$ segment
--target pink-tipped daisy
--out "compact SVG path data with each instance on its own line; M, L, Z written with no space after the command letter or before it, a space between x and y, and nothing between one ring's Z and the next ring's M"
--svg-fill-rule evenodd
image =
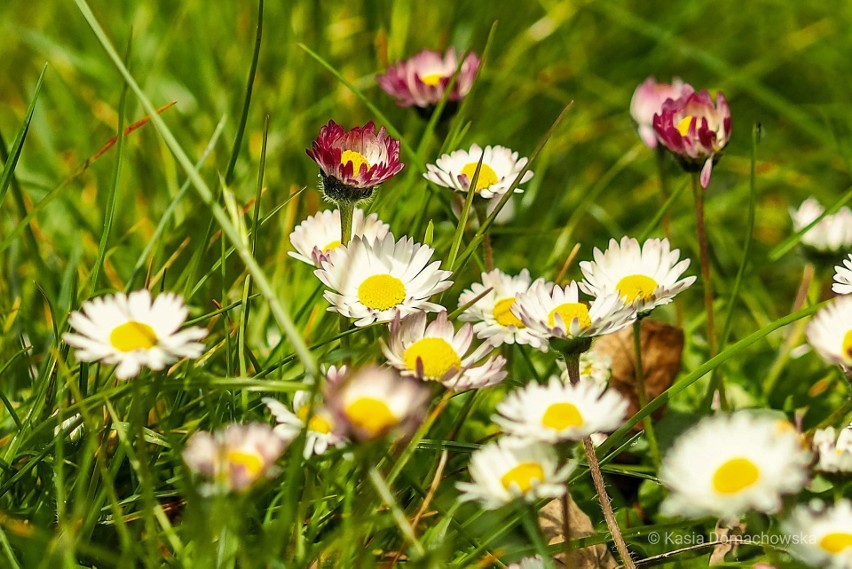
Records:
M420 108L426 108L437 105L441 100L459 66L459 59L454 49L450 47L444 55L436 51L424 50L406 60L397 63L389 68L386 73L377 77L377 83L385 92L396 100L398 105L406 107L414 105ZM476 54L471 52L465 58L462 64L452 90L447 98L451 102L459 101L469 92L473 84L480 62Z

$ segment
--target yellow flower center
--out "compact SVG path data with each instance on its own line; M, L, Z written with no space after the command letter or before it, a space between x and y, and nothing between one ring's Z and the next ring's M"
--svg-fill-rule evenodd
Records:
M335 240L330 242L322 248L322 252L325 253L329 252L335 249L341 245L342 244L340 240Z
M371 165L367 159L359 152L347 149L341 153L341 165L345 165L349 162L352 162L353 174L357 174L360 170L362 165L366 165L367 169L371 168Z
M493 315L498 324L505 327L512 326L519 328L524 328L525 326L521 320L510 311L515 302L515 298L505 298L496 302L493 309Z
M374 438L379 436L397 424L399 421L384 401L378 399L367 397L362 397L349 404L345 409L345 413L350 422L355 426L367 432L370 437Z
M755 484L760 479L760 469L749 459L740 457L729 460L722 464L715 472L712 480L714 489L717 493L729 495L738 493Z
M315 413L308 422L308 406L306 405L298 409L296 413L297 416L304 424L307 420L307 429L322 434L328 434L332 429L331 424L326 419Z
M691 124L694 117L690 115L688 115L681 119L676 126L677 130L681 133L682 136L687 136Z
M440 73L435 73L427 75L420 77L421 82L427 85L432 86L438 86L443 78L446 77Z
M422 363L423 375L430 378L442 378L449 372L458 370L461 366L461 360L455 349L443 338L428 337L416 341L405 350L404 360L408 369L416 372L418 360Z
M533 480L542 481L544 477L544 471L540 464L532 462L527 462L519 464L504 474L501 479L501 483L506 490L511 490L512 484L516 485L518 489L522 494L526 494L532 487Z
M358 289L358 298L363 305L374 310L386 310L399 304L405 299L406 291L405 287L401 280L388 274L378 274L366 278L361 284Z
M852 358L852 329L850 329L845 333L842 346L842 350L845 355Z
M844 550L852 546L852 533L842 532L835 532L824 535L820 540L819 544L821 548L833 554L839 554Z
M227 462L233 467L242 467L249 476L253 479L259 477L264 468L264 462L261 456L255 452L250 452L240 449L234 449L228 451L226 455Z
M478 192L495 184L499 181L495 172L489 165L482 163L479 173L476 186L474 190ZM472 183L478 162L473 162L465 165L461 171L461 174L467 176L468 180Z
M574 404L565 402L551 404L546 410L541 421L543 426L555 430L560 431L570 427L580 427L584 423L582 415Z
M565 326L569 327L574 319L578 319L580 328L583 329L591 326L591 319L587 307L581 303L565 303L558 306L551 311L548 317L548 322L551 327L556 325L555 318L557 314L561 317Z
M135 321L129 321L114 328L110 334L110 342L114 348L122 352L131 352L138 349L149 349L157 345L158 339L156 334L152 327L146 324Z
M638 300L647 300L652 296L658 285L654 279L645 275L637 274L623 277L615 287L618 291L628 304Z

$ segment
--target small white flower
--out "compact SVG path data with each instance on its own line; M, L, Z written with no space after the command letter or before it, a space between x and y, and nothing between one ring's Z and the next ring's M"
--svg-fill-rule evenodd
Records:
M327 259L331 250L335 249L341 245L341 224L339 208L332 210L325 210L307 218L296 227L290 235L290 241L295 250L288 253L292 257L317 267L321 267L321 261ZM378 218L378 214L374 213L365 218L364 211L357 207L353 213L352 228L353 236L361 236L370 243L382 238L389 233L389 226Z
M533 557L528 557L524 558L517 563L513 563L508 565L505 569L544 569L544 564L540 556L537 555Z
M852 502L847 499L841 499L833 506L827 508L817 500L813 501L810 506L799 505L793 511L789 519L782 525L783 529L790 537L791 551L794 555L812 566L827 569L852 569Z
M767 513L775 512L781 507L781 495L799 492L806 482L810 455L803 447L798 433L785 421L779 421L777 417L742 411L727 415L718 415L704 419L677 439L663 461L660 471L660 480L671 492L660 509L664 515L702 516L711 515L723 518L736 518L751 510Z
M595 261L583 261L579 265L586 281L578 284L585 293L595 297L617 294L624 299L625 303L634 304L640 314L649 312L658 306L670 303L675 296L693 284L697 278L693 276L678 280L691 263L689 259L679 260L679 249L672 250L667 239L649 239L640 247L638 240L624 236L619 243L611 238L608 248L603 253L596 247L593 253Z
M278 423L272 430L290 444L307 424L306 440L303 455L306 460L313 454L320 455L324 454L329 447L342 447L347 443L346 439L335 432L333 416L320 403L315 403L312 410L310 406L310 393L306 391L299 391L294 394L292 411L280 402L268 397L262 399Z
M469 466L471 483L458 482L457 487L462 493L460 501L478 501L483 508L489 510L496 509L517 499L532 503L542 498L556 498L562 496L566 490L565 481L574 467L572 462L558 469L558 458L555 450L549 445L542 443L510 438L505 438L500 440L486 444L472 454Z
M404 237L396 241L391 233L372 243L356 236L348 245L339 247L331 251L327 259L321 261L322 268L315 271L316 276L331 290L325 292L324 297L333 305L328 309L355 320L355 326L366 326L374 322L389 322L397 315L405 316L419 311L434 312L445 311L444 307L427 301L430 297L449 288L453 284L448 279L452 272L439 269L440 261L429 262L434 252L432 248L415 242L410 238Z
M818 462L814 469L824 472L852 472L852 424L841 430L837 433L832 426L825 429L818 429L814 432L813 443L814 450L818 457Z
M434 321L427 325L427 314L422 312L400 319L396 319L391 323L389 341L382 341L382 350L390 365L401 371L403 375L413 376L423 380L438 381L449 389L458 390L487 387L499 383L506 377L505 358L501 355L484 359L494 349L491 344L485 343L469 353L473 337L473 327L465 323L457 333L445 312L439 313Z
M612 373L612 360L609 356L599 353L593 349L581 353L579 359L580 382L590 382L602 388L606 388ZM561 374L561 379L563 383L571 383L566 368Z
M808 343L826 360L846 368L852 367L852 295L838 297L830 304L818 312L807 326L806 334Z
M843 260L842 264L835 266L836 273L834 277L834 282L832 289L835 293L843 295L848 294L852 294L852 253L847 258Z
M834 213L825 216L802 236L801 243L819 252L830 253L852 248L852 211L847 207L843 207ZM798 232L822 215L825 211L822 205L813 198L808 198L800 206L798 210L790 209L794 232Z
M545 341L542 335L531 330L511 311L516 302L516 295L527 292L532 284L529 270L523 269L517 276L511 276L497 269L481 274L482 282L473 284L459 295L459 306L463 306L484 293L487 289L491 289L458 317L461 321L474 322L474 331L479 338L488 340L496 346L515 343L526 344L539 348ZM536 282L544 281L539 278Z
M564 384L554 375L546 385L531 383L509 394L497 407L497 413L492 419L507 435L551 443L569 440L579 440L598 432L612 432L623 423L629 403L616 391L602 389L590 381L582 381L575 385Z
M127 295L120 293L97 298L84 302L80 310L69 314L69 323L74 331L65 334L63 338L66 343L77 349L76 356L79 361L100 361L108 365L118 365L115 376L122 380L138 375L143 366L157 371L182 358L198 358L204 350L204 345L197 341L207 337L207 331L199 327L192 327L179 331L188 314L188 310L180 297L172 293L159 294L153 302L149 290L140 290Z
M436 164L427 164L427 172L423 177L436 184L462 192L468 191L478 164L481 157L482 162L475 190L480 197L487 199L504 195L509 189L528 161L526 157L519 158L519 153L502 146L486 146L484 150L474 143L469 151L457 150L442 156L436 160ZM533 177L533 171L528 171L519 183L524 184ZM517 188L514 193L520 193L524 190Z

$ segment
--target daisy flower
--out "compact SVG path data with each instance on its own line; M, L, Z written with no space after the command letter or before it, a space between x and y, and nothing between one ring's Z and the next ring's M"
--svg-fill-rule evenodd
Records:
M581 353L579 359L580 382L589 382L602 388L607 386L612 374L612 361L611 357L598 353L593 349ZM564 383L570 383L570 377L569 379L567 369L562 372L561 378Z
M508 565L505 569L544 569L545 566L540 556L537 555L533 557L528 557L524 558L517 563L513 563Z
M847 499L841 499L834 506L826 507L818 501L813 501L810 506L799 505L793 511L789 519L782 526L784 530L791 538L791 553L810 565L827 569L852 569L852 502Z
M481 274L482 283L474 283L459 296L459 307L466 305L489 289L491 289L458 317L461 321L474 322L473 330L479 338L487 340L496 346L504 344L527 344L537 348L545 341L542 336L526 327L522 321L511 311L516 302L515 296L528 291L532 283L529 271L525 268L517 276L511 276L497 269Z
M488 342L470 352L474 328L469 324L464 324L457 333L445 312L440 312L434 321L427 325L427 315L423 311L401 319L396 319L391 323L389 342L382 341L382 350L390 365L401 371L403 375L412 376L422 380L439 381L448 389L459 390L486 387L499 383L506 377L505 358L500 355L484 359L493 348Z
M834 277L834 283L831 289L838 294L852 294L852 254L850 254L847 259L843 260L842 265L835 266L836 273Z
M326 402L327 407L332 413L339 434L361 441L369 441L378 439L393 431L399 437L405 437L412 433L420 422L427 408L431 395L430 390L422 383L410 377L400 376L395 369L373 366L367 366L350 374L339 382L329 386Z
M636 88L630 103L630 113L638 128L638 133L644 144L650 148L656 148L658 144L657 137L653 127L654 115L660 113L664 102L669 99L677 100L683 96L695 92L692 87L675 76L671 84L657 82L654 77L649 77Z
M615 293L622 297L627 304L634 304L639 314L647 314L658 306L670 303L676 295L695 283L696 277L692 276L678 280L691 263L689 259L679 260L679 250L670 248L668 239L648 239L641 247L638 240L624 236L619 243L611 238L608 248L603 252L596 247L593 252L594 261L582 261L579 265L586 281L578 284L585 293L595 297L604 296Z
M750 510L768 513L775 512L781 507L781 495L798 492L806 483L810 454L802 447L801 440L794 429L779 428L779 420L775 417L742 411L727 415L719 415L704 419L677 439L663 461L660 471L660 479L671 493L660 508L664 515L680 515L690 517L709 515L725 518L737 518Z
M340 209L325 210L307 218L297 226L289 236L291 243L295 250L288 253L292 257L319 268L322 260L326 260L331 250L335 249L341 245L341 230ZM353 235L361 236L370 243L382 238L389 233L389 225L378 219L378 214L374 213L366 217L362 209L356 208L353 213Z
M519 499L532 504L542 498L556 498L562 496L566 490L565 482L574 466L572 462L558 469L558 457L552 446L542 443L509 438L506 438L486 444L472 454L469 466L471 483L458 482L457 487L461 492L460 501L477 501L485 510L493 510Z
M801 244L820 253L834 253L852 248L852 211L847 207L843 207L836 212L825 216L801 236ZM807 198L797 210L790 208L790 214L795 232L799 232L822 215L825 211L822 205L814 198Z
M592 337L615 332L631 324L636 318L635 308L625 304L617 294L612 294L595 298L589 306L580 301L577 282L571 282L563 288L551 282L536 281L527 292L518 294L511 310L532 331L545 337L572 340Z
M450 47L444 55L436 51L424 50L406 60L397 63L389 68L386 73L377 77L377 83L385 92L396 100L399 106L407 107L414 105L420 108L428 108L436 105L441 101L460 62L455 50ZM471 52L466 56L452 90L448 96L448 101L459 101L471 90L480 62L476 54Z
M288 444L268 426L260 423L253 423L247 425L233 424L216 433L198 432L192 436L183 452L183 459L188 468L208 480L208 484L202 487L203 493L211 493L217 490L244 491L260 479L274 477L277 473L274 463L281 455Z
M815 467L816 470L824 472L852 472L852 423L837 433L833 427L815 430L813 438L813 448L818 457L818 461Z
M509 436L551 443L569 440L580 440L594 433L614 431L623 423L629 404L617 391L603 389L589 381L580 382L575 385L563 383L554 375L546 385L531 383L510 393L497 407L493 421Z
M400 142L389 135L383 126L376 134L374 122L369 122L363 126L348 131L333 121L329 121L320 131L307 153L319 166L323 192L330 199L336 202L343 201L352 202L370 197L374 189L400 172L404 166L399 157Z
M158 371L182 358L197 358L203 353L204 345L197 341L207 337L205 328L193 327L178 331L188 316L188 310L180 296L173 293L159 294L153 302L149 290L139 290L129 294L119 293L100 297L84 302L80 310L70 313L69 323L73 331L63 335L63 341L76 349L76 358L82 362L99 361L108 365L117 365L116 378L125 379L138 375L143 366Z
M356 319L355 326L365 326L375 322L389 322L398 314L403 316L420 311L436 312L446 310L441 306L427 301L430 297L449 288L453 284L448 279L452 272L439 269L440 261L429 263L434 251L431 247L414 242L412 238L404 237L397 241L391 233L373 242L357 236L346 246L342 246L330 251L327 259L321 261L321 268L314 273L330 290L323 295L332 305L328 310Z
M474 143L469 151L457 150L439 157L435 164L427 164L427 171L423 176L428 180L438 185L462 192L468 191L481 157L482 162L475 190L480 197L487 199L506 194L529 160L525 157L519 158L519 153L502 146L486 146L484 150ZM528 170L519 183L523 184L530 180L534 174ZM518 188L514 193L521 193L524 191Z
M262 398L263 402L278 422L273 431L289 443L296 438L301 431L307 427L306 440L303 456L306 460L312 455L323 455L329 447L341 447L346 444L347 440L335 431L334 419L330 412L319 403L315 402L312 409L309 404L311 399L310 393L306 391L297 391L293 398L292 411L280 402L270 397Z
M832 363L838 364L845 369L852 366L852 296L839 296L830 304L818 312L808 325L806 332L807 339L811 346L826 360Z

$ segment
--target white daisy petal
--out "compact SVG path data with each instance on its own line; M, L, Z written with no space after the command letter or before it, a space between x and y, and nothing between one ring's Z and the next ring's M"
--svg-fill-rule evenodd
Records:
M852 248L852 210L844 206L834 213L825 216L802 236L801 243L806 247L821 253L834 253ZM794 231L799 232L822 215L825 211L822 205L813 198L807 198L797 210L790 210Z
M844 258L842 265L835 266L836 273L834 277L834 281L832 288L834 292L841 295L852 294L852 253L845 260Z
M339 209L325 210L307 218L296 227L290 235L290 241L295 250L288 253L292 257L320 268L322 260L327 259L329 252L341 245L341 225ZM383 237L389 233L389 226L378 218L378 214L374 213L366 217L362 209L356 208L353 213L352 228L353 236L361 236L367 241L372 242Z
M808 325L806 333L807 340L820 356L829 362L837 364L846 369L852 367L852 295L839 296L830 304L818 312Z

